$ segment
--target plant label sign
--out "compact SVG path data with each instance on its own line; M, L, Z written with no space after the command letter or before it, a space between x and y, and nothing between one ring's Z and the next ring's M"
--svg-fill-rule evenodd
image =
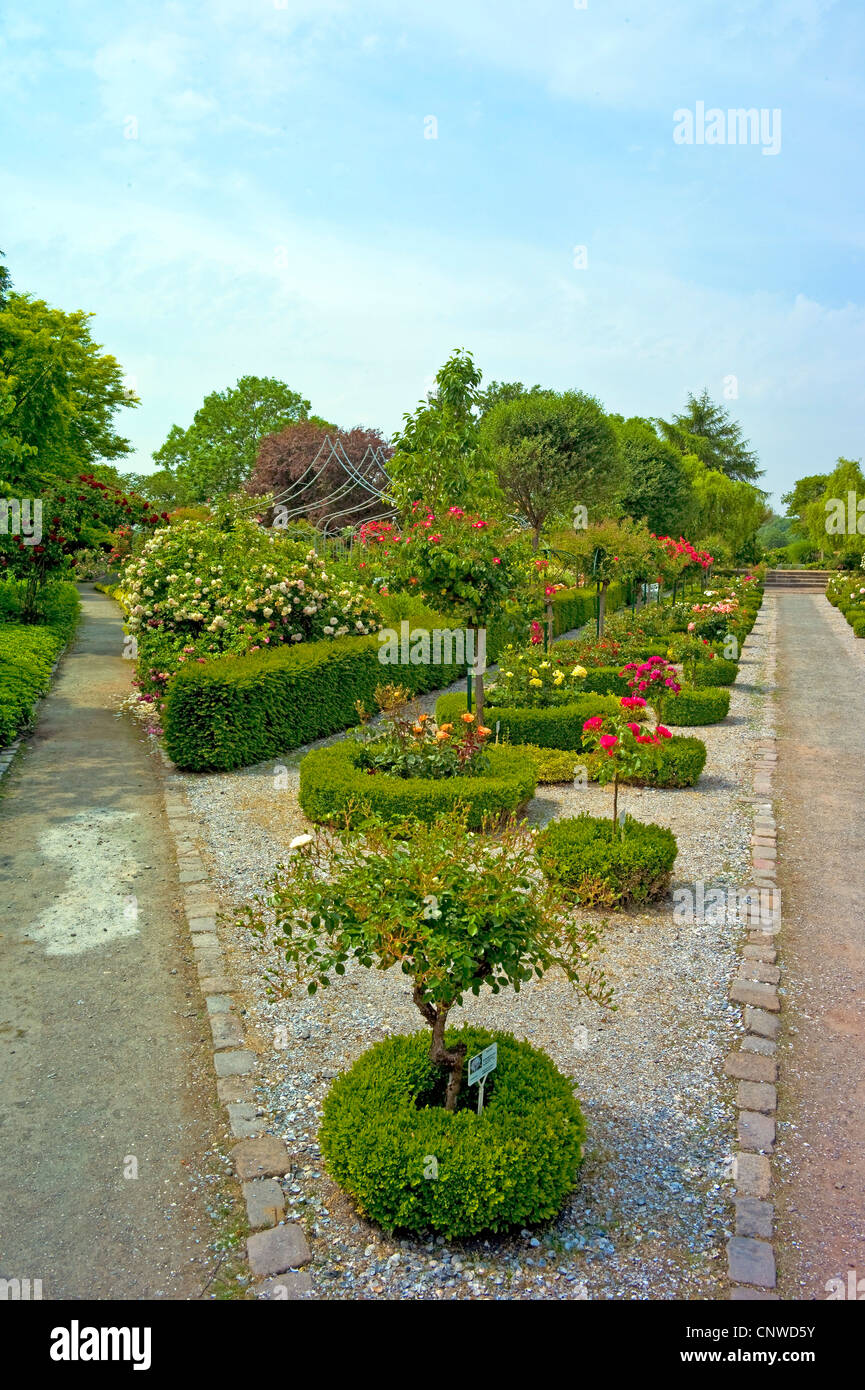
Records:
M468 1066L468 1085L479 1084L478 1113L480 1114L483 1107L484 1087L485 1079L497 1066L497 1044L493 1043L482 1051L469 1059Z
M469 1059L468 1068L468 1084L472 1085L481 1082L497 1065L497 1044L493 1043L478 1054Z

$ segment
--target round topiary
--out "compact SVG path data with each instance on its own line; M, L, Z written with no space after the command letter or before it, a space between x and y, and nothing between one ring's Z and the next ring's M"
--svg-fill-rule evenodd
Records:
M307 753L300 762L300 805L311 821L331 824L348 816L353 824L363 819L366 808L387 820L403 820L411 816L427 823L461 805L467 808L467 828L480 829L485 819L514 813L535 794L536 778L532 760L504 746L492 746L484 749L491 765L488 773L437 779L393 776L378 772L372 775L355 765L360 746L349 739Z
M638 821L627 815L622 831L609 818L597 818L584 813L576 817L559 819L550 823L536 839L538 859L547 876L584 906L619 907L631 901L644 901L663 896L667 891L677 852L677 841L668 828Z
M735 682L738 672L738 661L716 656L714 659L708 659L698 662L693 677L693 685L700 688L711 687L715 688L730 685Z
M370 1048L334 1083L325 1101L319 1141L328 1172L364 1215L389 1231L400 1229L422 1233L432 1230L457 1239L553 1219L575 1184L585 1136L585 1124L571 1079L561 1073L547 1055L507 1033L465 1027L446 1031L447 1047L463 1041L469 1058L495 1041L498 1045L497 1069L486 1080L484 1110L477 1116L477 1087L463 1084L455 1112L443 1109L445 1073L429 1059L429 1032L395 1036Z

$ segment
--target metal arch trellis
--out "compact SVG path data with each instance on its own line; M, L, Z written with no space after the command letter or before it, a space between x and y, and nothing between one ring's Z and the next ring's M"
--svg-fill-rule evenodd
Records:
M321 529L324 539L333 539L337 531L356 523L390 519L396 515L394 507L386 503L386 492L391 480L387 469L383 449L369 446L358 465L349 457L341 441L326 435L314 458L301 476L274 498L274 506L279 508L279 526L300 518L312 508L325 511L325 517ZM315 497L314 492L317 483L334 459L345 477L325 498ZM365 499L353 502L347 506L334 508L334 504L347 500L350 494L358 487L368 495Z

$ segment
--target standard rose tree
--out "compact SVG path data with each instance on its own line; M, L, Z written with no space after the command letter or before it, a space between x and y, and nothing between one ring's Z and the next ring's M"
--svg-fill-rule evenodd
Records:
M643 766L641 747L655 745L671 736L670 732L659 723L653 732L626 717L629 712L646 707L646 701L641 695L621 698L622 714L589 717L583 724L584 737L589 748L601 755L598 767L598 780L602 785L613 784L612 822L614 834L618 833L618 791L620 778L638 774Z
M319 832L313 841L306 837L268 885L267 895L248 907L239 921L256 935L269 960L275 955L278 964L268 967L271 983L284 993L294 984L304 984L310 994L345 972L349 962L384 970L397 965L410 982L414 1004L431 1030L430 1057L443 1071L444 1109L455 1110L463 1078L465 1045L447 1046L445 1032L450 1011L469 994L520 987L557 965L578 992L601 1003L609 1003L610 991L593 956L598 941L594 928L576 923L558 890L547 882L536 861L532 831L511 821L499 835L470 834L460 816L444 816L427 825L409 822L400 833L371 822L363 834Z

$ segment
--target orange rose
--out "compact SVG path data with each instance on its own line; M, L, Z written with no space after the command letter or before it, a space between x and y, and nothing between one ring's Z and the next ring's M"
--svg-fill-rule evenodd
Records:
M453 728L453 723L445 723L440 726L440 732L444 732L448 733L452 732Z
M478 726L477 732L479 736L484 737L488 736L492 733L491 729L484 726Z
M461 716L463 722L470 723L474 721L475 717L473 713L467 712Z
M440 743L449 739L450 735L446 730L440 730L436 736L436 741Z
M420 735L424 732L423 727L420 723L416 723L412 726L412 730L415 734Z

